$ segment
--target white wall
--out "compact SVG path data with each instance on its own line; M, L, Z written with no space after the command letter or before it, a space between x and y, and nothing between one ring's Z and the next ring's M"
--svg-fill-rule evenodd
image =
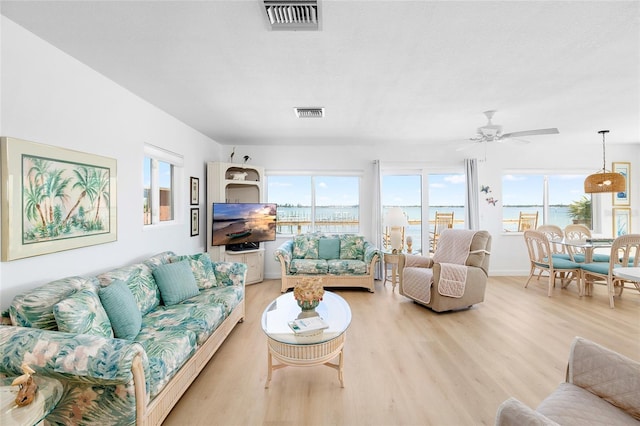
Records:
M180 254L205 251L206 161L218 161L220 145L107 79L4 17L0 16L1 67L0 86L1 99L0 120L0 135L111 157L117 160L117 182L118 238L116 242L7 262L0 263L0 308L6 309L17 292L66 276L92 274L126 264L164 250L172 250ZM183 185L186 192L189 187L189 176L200 178L200 236L190 238L188 192L179 207L180 223L143 231L142 210L143 146L145 142L184 155Z
M474 152L454 152L419 146L398 146L391 143L387 146L346 147L332 146L321 148L306 146L278 146L274 147L246 146L236 148L236 154L251 156L254 164L265 166L267 175L274 171L320 171L327 170L362 171L361 204L361 233L370 238L372 225L366 212L372 209L373 161L378 159L396 166L404 163L409 167L420 165L433 170L450 166L458 166L462 172L464 156L472 156ZM500 200L502 176L508 170L526 170L542 172L551 170L580 173L593 173L602 167L602 147L597 130L594 130L594 139L578 149L558 143L553 145L538 139L532 139L529 145L516 145L498 144L489 146L484 160L484 151L474 153L482 159L479 163L479 184L492 187L492 196ZM480 199L480 227L489 231L493 237L493 242L490 273L494 275L527 275L529 263L522 233L503 233L501 204L499 200L495 207ZM631 161L631 172L632 232L640 233L640 144L616 144L613 130L611 134L612 143L607 142L607 161L609 168L612 161ZM266 278L278 278L280 274L279 263L274 260L273 251L288 237L279 237L276 241L266 243L265 274ZM602 234L612 236L611 194L600 194L602 222ZM223 146L224 156L229 149Z

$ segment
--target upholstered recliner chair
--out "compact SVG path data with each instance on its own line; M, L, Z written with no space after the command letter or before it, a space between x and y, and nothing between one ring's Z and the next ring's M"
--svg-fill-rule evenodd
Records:
M438 244L437 249L432 258L408 254L400 256L399 265L399 293L438 312L468 308L475 304L483 301L488 275L491 245L491 235L486 231L477 231L453 229L449 229L442 232Z

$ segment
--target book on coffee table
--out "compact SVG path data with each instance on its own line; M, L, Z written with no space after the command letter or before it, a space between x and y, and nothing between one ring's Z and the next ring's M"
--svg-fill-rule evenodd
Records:
M329 326L320 316L298 319L289 322L288 324L290 328L294 331L294 333L302 335L311 333L315 333L325 329L329 327Z

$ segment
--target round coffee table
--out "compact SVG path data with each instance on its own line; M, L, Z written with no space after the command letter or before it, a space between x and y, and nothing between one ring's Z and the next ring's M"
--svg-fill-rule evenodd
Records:
M344 387L343 374L344 357L343 348L346 336L346 331L351 321L351 311L347 302L341 297L334 293L325 291L323 299L315 310L318 315L330 326L321 332L310 336L295 334L289 326L288 322L304 316L293 296L292 292L282 295L269 304L262 316L262 327L268 339L268 375L265 388L269 387L273 370L289 366L306 366L325 365L338 371L338 376L341 386ZM328 362L339 355L338 365ZM273 357L280 363L273 365Z

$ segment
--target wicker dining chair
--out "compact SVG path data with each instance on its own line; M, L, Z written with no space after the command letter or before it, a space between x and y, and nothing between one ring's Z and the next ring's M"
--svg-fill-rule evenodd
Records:
M580 240L585 241L593 237L590 230L585 224L570 224L565 227L564 232L565 238L568 240ZM585 262L585 249L577 247L569 246L568 251L571 256L571 260L580 263ZM602 253L593 253L592 257L592 261L603 262L609 262L609 255Z
M548 273L548 296L552 296L552 290L555 285L555 280L562 274L567 278L562 280L562 288L566 288L572 280L577 279L579 295L583 292L581 286L582 280L580 280L580 265L570 260L566 259L554 258L552 255L549 241L546 235L542 232L535 230L524 231L524 238L527 246L530 262L530 273L525 285L525 289L536 272L545 271Z
M614 308L614 295L621 297L624 286L625 280L621 278L617 277L613 274L614 269L618 267L638 267L640 264L640 234L628 234L616 238L612 245L608 263L604 262L595 262L581 264L582 274L580 289L582 293L591 294L594 279L606 281L607 289L609 300L610 308ZM640 291L640 283L633 282L634 286Z

